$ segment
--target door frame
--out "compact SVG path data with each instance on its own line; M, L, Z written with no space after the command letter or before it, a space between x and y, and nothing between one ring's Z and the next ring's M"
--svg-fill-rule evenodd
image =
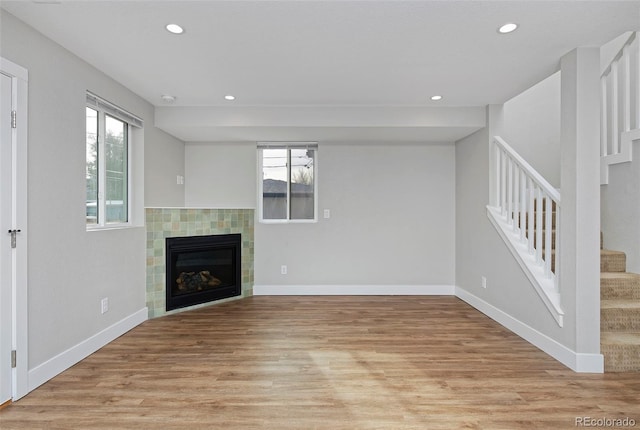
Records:
M18 245L14 251L12 262L13 279L12 286L12 350L16 351L16 366L12 371L12 400L15 401L29 393L28 372L28 307L27 280L28 274L27 255L28 234L29 230L27 222L27 175L28 111L27 107L28 95L28 70L0 56L0 71L12 78L12 109L16 111L16 127L12 129L12 208L13 228L22 230L18 237ZM1 235L3 240L9 239Z

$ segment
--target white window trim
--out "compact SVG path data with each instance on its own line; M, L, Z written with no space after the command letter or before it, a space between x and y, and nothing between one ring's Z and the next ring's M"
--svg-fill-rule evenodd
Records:
M132 164L133 128L143 128L144 125L143 120L112 103L107 101L88 91L86 93L86 106L98 112L98 174L99 178L98 185L98 199L97 203L98 223L94 224L86 224L86 231L96 231L129 228L134 227L132 220L133 215L132 206L133 199L132 196L133 187L132 180ZM105 180L100 180L100 172L104 172L106 165L106 161L104 155L105 147L104 143L105 133L103 128L105 123L105 115L109 115L127 124L127 222L123 223L106 223L105 219L106 215ZM101 218L100 214L104 214Z
M258 172L257 178L258 200L258 222L265 224L310 224L318 222L318 162L319 154L317 142L257 142ZM262 149L299 149L301 148L314 149L315 153L314 160L314 219L289 219L290 213L289 206L287 209L287 219L263 219L263 180L262 176L263 170L263 162ZM287 204L290 205L290 185L287 188ZM287 156L290 157L290 151ZM290 166L290 159L288 163Z

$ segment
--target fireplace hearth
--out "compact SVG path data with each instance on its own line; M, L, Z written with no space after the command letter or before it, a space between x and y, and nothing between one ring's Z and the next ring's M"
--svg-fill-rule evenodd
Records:
M166 311L241 295L241 247L242 243L241 234L214 235L166 238Z

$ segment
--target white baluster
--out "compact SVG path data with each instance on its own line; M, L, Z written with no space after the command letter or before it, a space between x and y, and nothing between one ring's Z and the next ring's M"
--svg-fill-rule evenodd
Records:
M520 239L521 242L525 242L526 238L526 212L527 204L526 187L527 177L525 171L521 169L520 186L520 210L519 217Z
M555 289L559 292L560 285L559 283L561 266L560 263L560 212L561 210L560 205L556 204L556 211L555 218L556 216L555 239L555 264L554 283Z
M520 201L520 166L513 162L513 211L512 215L513 221L513 231L517 233L520 227L518 224L518 214L520 211L519 203Z
M622 114L623 126L623 132L631 131L631 69L630 46L626 44L623 49L622 64L622 82L623 110Z
M542 251L543 247L542 242L542 212L543 214L542 205L543 198L542 195L542 190L537 186L536 193L536 218L535 222L536 244L536 260L539 264L542 260Z
M618 62L616 59L611 66L611 77L612 81L611 96L611 125L612 145L611 154L619 154L620 152L619 142L618 107L618 96L619 88L618 81L619 83L618 74Z
M606 75L601 76L601 156L608 156L608 149L607 120L608 111L607 96L607 82Z
M505 152L501 148L501 160L502 158L500 175L501 179L500 181L501 191L501 202L500 207L501 211L501 215L506 216L506 177L507 161Z
M513 220L512 212L513 208L513 163L511 159L512 158L508 158L507 181L507 220L510 226L512 224Z
M552 234L552 201L549 196L545 196L545 241L544 245L545 249L545 273L547 277L551 276L551 262L553 257L552 252L551 240Z
M501 178L500 174L501 170L501 162L502 152L498 145L494 139L493 143L493 147L495 160L495 171L494 169L495 177L495 201L493 202L496 206L500 207L501 197Z
M534 184L532 179L528 177L528 193L529 199L527 220L528 236L528 250L531 255L534 251L534 218L535 214L534 207L535 197Z

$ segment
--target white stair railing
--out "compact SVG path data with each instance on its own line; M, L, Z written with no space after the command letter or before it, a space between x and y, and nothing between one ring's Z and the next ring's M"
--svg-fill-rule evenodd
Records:
M601 184L608 184L609 165L632 161L632 141L640 139L640 41L637 33L633 32L601 76Z
M561 327L564 313L560 305L559 269L560 193L553 187L501 138L496 136L492 143L491 177L493 181L492 203L486 207L489 218L500 234L516 259L520 264L545 304Z

